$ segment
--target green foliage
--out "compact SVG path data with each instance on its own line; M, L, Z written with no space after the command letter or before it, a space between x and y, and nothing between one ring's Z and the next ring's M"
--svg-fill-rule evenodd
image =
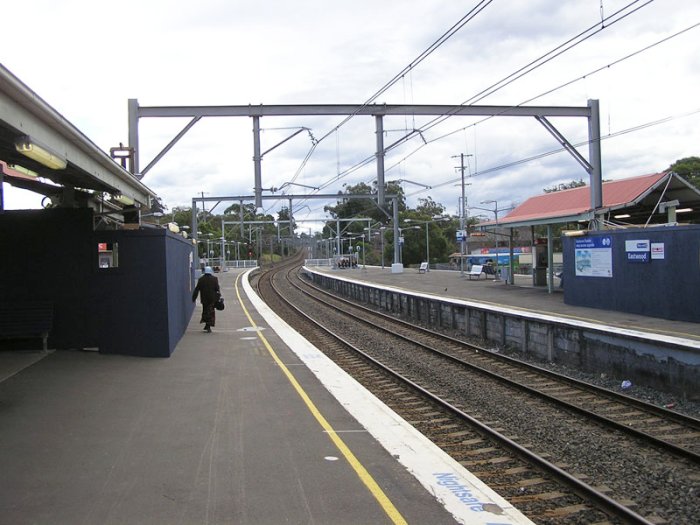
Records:
M185 226L190 226L192 219L192 213L191 208L187 207L174 207L171 212L163 216L160 221L161 223L174 222L178 224L181 229Z
M381 265L383 236L384 262L389 266L393 261L393 249L394 233L390 217L392 213L390 200L383 211L371 197L377 194L376 181L371 186L365 183L346 185L344 191L338 193L337 204L323 207L334 219L328 221L322 232L316 232L313 236L314 242L336 237L336 219L358 219L353 222L341 222L341 233L343 237L353 236L352 247L362 246L366 264ZM428 225L429 256L431 264L448 261L449 255L459 250L455 232L460 228L459 217L448 216L443 220L434 220L439 217L445 217L445 206L429 197L419 199L417 208L413 209L407 207L403 190L399 182L390 182L385 185L385 194L398 196L398 214L404 240L402 248L402 261L404 265L416 265L426 260L426 221ZM268 221L268 224L246 225L243 237L238 226L227 226L225 236L228 241L244 241L241 257L249 242L254 257L258 257L257 250L262 249L261 257L277 243L277 227L273 221L288 221L290 214L288 207L279 208L276 219L271 215L258 214L253 203L243 204L233 204L226 208L223 215L215 215L210 212L198 211L199 238L220 239L222 219L229 223L241 221L241 212L243 221ZM700 189L700 156L681 158L668 168ZM191 223L191 208L175 208L161 219L161 223L176 222L182 227ZM583 178L543 189L547 193L586 186ZM288 223L280 224L280 235L285 238L289 237ZM553 225L554 242L558 242L562 225ZM537 236L546 236L546 227L536 227ZM476 217L470 217L466 229L478 222ZM298 238L307 240L313 238L302 231ZM368 198L346 198L350 195L371 196ZM159 201L153 208L167 209ZM215 250L219 250L219 245L212 242ZM328 243L332 251L336 245ZM516 229L515 238L519 238L519 233Z
M457 218L444 217L445 207L441 204L435 202L431 197L419 199L419 205L414 209L407 209L400 214L400 223L407 226L403 230L404 243L403 250L403 264L408 265L414 265L424 261L429 254L430 263L441 262L447 262L449 255L455 251L455 233L460 223Z
M441 204L437 203L433 201L432 197L428 197L419 199L419 204L416 209L416 212L424 216L426 220L429 220L436 217L443 215L445 211L445 207Z
M700 188L700 157L693 156L680 159L673 163L668 169L674 172L698 188Z
M363 195L376 196L377 193L376 182L371 187L364 183L360 183L350 186L345 185L345 191L338 193L338 201L336 206L325 206L324 211L330 213L333 218L339 218L344 219L358 217L369 218L377 222L386 222L388 216L377 206L376 199L369 198L365 199L359 198L342 198L348 195ZM398 195L398 201L399 211L406 210L405 199L402 189L398 183L391 182L385 185L385 194L393 194ZM390 203L388 206L390 210Z
M242 204L234 204L230 206L223 211L225 216L231 215L236 217L240 219L241 207L243 211L243 221L253 220L256 215L256 208L253 203L249 203L241 205Z
M289 234L293 235L296 229L296 221L292 221L291 228L289 223L290 215L288 207L284 206L278 212L277 220L280 221L280 225L281 231L285 232L285 234ZM282 222L286 220L288 222Z
M586 184L582 179L577 180L573 180L568 183L564 183L548 188L543 188L544 193L550 193L570 189L586 186Z

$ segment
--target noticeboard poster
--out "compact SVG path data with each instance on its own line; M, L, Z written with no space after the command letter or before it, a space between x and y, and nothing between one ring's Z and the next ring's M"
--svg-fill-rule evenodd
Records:
M575 275L586 277L604 277L611 278L613 274L612 261L612 238L608 236L602 236L598 237L588 237L579 239L575 239Z
M660 260L665 259L665 243L651 243L651 259Z

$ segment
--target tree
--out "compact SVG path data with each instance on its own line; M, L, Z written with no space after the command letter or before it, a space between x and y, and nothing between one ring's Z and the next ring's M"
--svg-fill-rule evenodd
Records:
M280 229L283 231L289 232L290 236L293 236L294 232L296 229L296 221L292 221L291 225L289 224L290 216L289 209L286 205L278 210L278 219L277 219L280 223Z
M428 222L427 231L429 246L430 262L447 262L449 255L453 252L454 246L451 240L455 238L456 222L444 220L434 220L444 216L445 208L442 204L436 202L430 197L419 199L419 203L415 210L408 209L401 214L401 221L417 227L414 233L407 229L404 233L404 238L410 237L413 241L409 246L407 240L404 246L403 257L404 264L413 264L425 261L427 251L426 242L426 222Z
M694 156L680 159L673 163L668 169L674 172L692 184L696 187L700 188L700 157Z
M243 213L243 220L245 221L254 219L256 215L256 208L253 203L250 203L242 205ZM225 215L233 215L240 218L241 204L233 204L223 211Z
M416 212L424 216L428 220L443 215L445 211L445 207L441 204L434 202L431 196L426 198L422 198L418 200L419 204L416 209Z
M586 186L586 184L582 179L577 180L573 180L568 183L562 183L552 187L548 188L543 188L544 193L550 193L564 190L569 189Z

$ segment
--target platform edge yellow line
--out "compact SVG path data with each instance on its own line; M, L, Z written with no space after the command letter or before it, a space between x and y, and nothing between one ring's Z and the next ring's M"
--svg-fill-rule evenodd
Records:
M331 439L339 451L347 461L393 523L397 525L407 525L406 521L370 474L352 452L321 413L293 375L280 359L270 344L260 330L245 306L240 293L239 282L241 274L238 274L235 281L235 288L237 297L243 311L259 338L270 354L273 359L288 379L311 413Z

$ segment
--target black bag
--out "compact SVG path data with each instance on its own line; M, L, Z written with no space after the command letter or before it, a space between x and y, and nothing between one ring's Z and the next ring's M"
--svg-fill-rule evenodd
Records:
M215 309L221 311L223 311L225 309L225 305L223 296L219 296L219 297L214 305Z

